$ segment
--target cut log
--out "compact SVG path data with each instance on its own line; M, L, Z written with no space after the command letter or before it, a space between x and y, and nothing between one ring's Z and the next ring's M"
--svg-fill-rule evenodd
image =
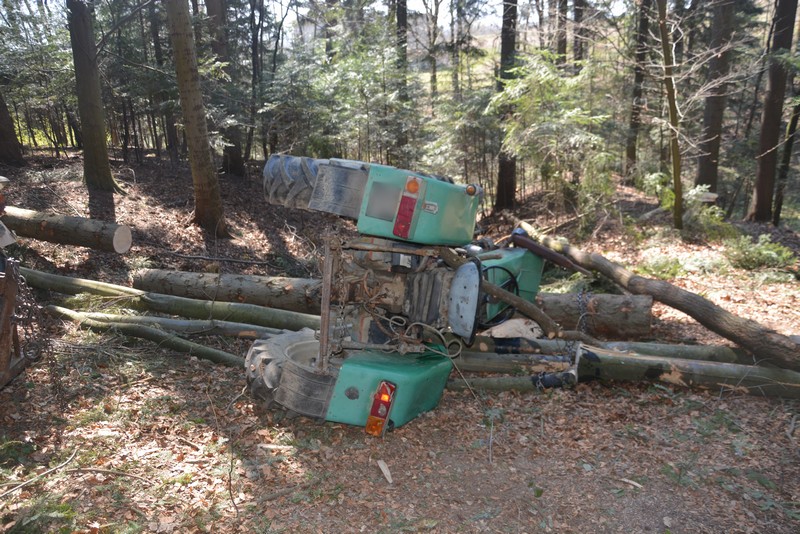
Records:
M710 330L732 341L753 354L760 360L766 361L776 366L800 372L800 345L788 337L767 328L755 321L737 316L701 296L661 280L650 279L637 275L597 253L588 253L571 246L563 241L540 234L536 229L523 221L517 221L521 228L544 245L569 257L572 261L585 268L596 271L632 293L639 295L650 295L656 300L685 313Z
M21 268L21 272L30 286L72 295L84 293L113 297L126 298L129 306L136 309L141 309L199 319L214 319L251 324L284 330L299 330L305 327L319 330L320 318L317 316L247 304L214 302L144 292L139 290L117 285L52 274Z
M655 381L684 387L710 389L714 391L739 393L796 399L800 397L800 373L784 369L670 358L619 352L582 345L578 352L577 368L579 381L594 379L606 381Z
M19 236L31 238L61 244L81 246L99 250L120 253L128 252L132 244L132 234L129 226L87 218L67 216L34 211L10 206L6 206L2 221Z
M629 352L669 358L677 358L749 365L763 364L743 349L717 345L675 345L654 343L632 342L606 342L598 346L606 349L621 352ZM496 338L485 336L476 336L474 343L464 352L505 355L528 354L544 354L555 355L569 353L571 343L562 340L515 338Z
M191 298L230 302L241 302L312 314L320 314L321 281L311 279L186 272L151 269L140 271L134 278L133 286L140 290ZM577 294L560 294L544 293L537 296L537 305L553 320L567 330L576 329L580 317L585 314L587 334L619 339L630 339L649 335L652 318L652 298L648 296L613 295L605 294L588 295L582 304Z
M651 332L652 312L652 297L648 295L577 294L559 294L541 293L536 298L536 302L545 313L567 330L585 330L588 334L613 339L634 339L648 336ZM581 316L586 320L582 328L579 324Z
M246 303L305 313L320 314L321 281L312 279L239 275L231 274L198 273L152 269L138 271L134 278L133 287L145 291L205 300Z

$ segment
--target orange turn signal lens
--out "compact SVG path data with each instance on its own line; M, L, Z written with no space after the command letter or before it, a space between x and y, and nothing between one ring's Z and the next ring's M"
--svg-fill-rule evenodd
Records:
M466 186L466 190L465 191L467 195L472 196L476 195L478 191L478 187L473 184L471 184Z
M420 186L419 180L415 178L412 178L407 181L406 188L407 192L411 194L416 194L419 192Z

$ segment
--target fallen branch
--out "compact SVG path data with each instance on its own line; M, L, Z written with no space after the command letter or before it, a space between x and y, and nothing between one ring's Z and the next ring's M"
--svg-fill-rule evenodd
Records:
M69 464L75 457L79 449L76 449L68 459L57 466L43 472L21 483L1 494L0 495L0 499L1 499L22 488L46 476L51 473L60 469Z
M305 327L319 330L319 316L317 316L247 304L204 301L145 292L139 290L117 285L35 271L29 269L19 268L29 286L74 295L86 293L104 296L127 297L131 307L199 319L213 319L244 323L283 330L299 330Z
M192 355L223 365L242 368L244 364L243 358L180 338L157 329L141 325L104 322L91 319L82 313L56 306L52 305L46 307L47 312L57 317L68 319L82 326L98 332L114 331L124 335L150 340L163 347Z
M595 379L606 381L652 381L687 387L796 399L800 398L800 373L790 370L724 363L670 358L618 352L583 345L578 351L577 364L579 381Z
M219 335L252 339L257 339L280 334L283 330L241 323L217 320L199 320L177 319L161 317L132 315L109 314L93 312L83 312L87 318L103 322L137 324L156 327L173 332L181 333L187 335Z
M651 295L656 300L685 313L713 332L733 341L759 358L783 368L800 371L800 344L752 320L739 317L718 306L701 296L683 289L664 281L645 278L637 275L617 264L596 253L588 253L571 246L564 242L541 234L534 228L523 221L518 221L519 225L532 237L544 245L567 256L573 261L585 268L597 271L625 289L635 294Z

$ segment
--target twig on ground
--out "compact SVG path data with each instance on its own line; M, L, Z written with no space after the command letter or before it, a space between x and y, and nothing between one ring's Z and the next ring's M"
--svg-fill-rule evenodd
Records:
M309 483L299 484L298 485L278 490L261 498L261 501L270 501L286 495L288 495L296 491L304 490L311 486L310 481Z
M75 457L79 449L76 448L70 457L65 461L57 466L35 476L25 481L1 494L0 495L0 500L21 488L26 486L32 483L37 480L42 478L49 474L62 468L70 463Z
M123 476L133 478L152 484L152 481L146 478L134 474L121 471L99 468L80 467L67 470L65 472L72 473L86 473L91 472Z

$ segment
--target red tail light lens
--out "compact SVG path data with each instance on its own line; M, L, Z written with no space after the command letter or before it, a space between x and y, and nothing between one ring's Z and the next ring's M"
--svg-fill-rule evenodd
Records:
M372 406L367 421L365 430L368 434L376 436L382 436L386 429L396 388L395 384L388 381L381 381L377 390L373 398Z

